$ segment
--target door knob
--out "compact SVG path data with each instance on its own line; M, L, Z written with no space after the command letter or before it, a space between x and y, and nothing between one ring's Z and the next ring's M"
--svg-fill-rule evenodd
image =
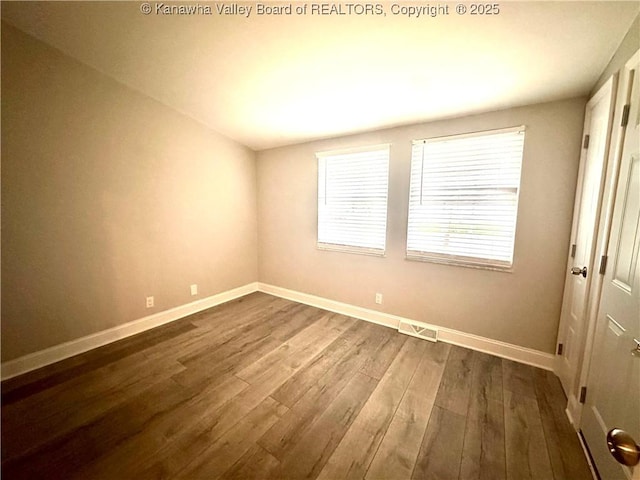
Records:
M572 267L571 269L571 273L574 275L582 275L585 279L587 276L587 268L585 265L583 268L577 267Z
M636 465L640 462L640 446L636 444L633 438L626 431L616 428L614 428L607 433L607 442L608 448L612 456L621 464L632 467Z

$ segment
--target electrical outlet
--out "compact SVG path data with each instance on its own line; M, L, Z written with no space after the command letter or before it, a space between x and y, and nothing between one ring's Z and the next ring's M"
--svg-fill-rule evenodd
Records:
M154 297L152 296L148 296L150 297L146 297L146 308L150 308L154 307Z
M376 293L375 298L375 303L378 304L382 304L383 302L383 295L380 293Z
M191 295L194 296L198 294L198 285L196 284L192 284L190 287Z

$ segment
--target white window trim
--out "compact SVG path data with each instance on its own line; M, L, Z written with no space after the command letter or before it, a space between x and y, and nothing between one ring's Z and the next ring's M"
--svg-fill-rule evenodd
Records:
M365 255L373 256L378 257L386 257L386 250L347 245L333 244L329 243L317 242L317 250L340 252L347 253Z
M423 252L413 251L409 252L408 248L409 226L409 213L407 210L407 243L405 253L405 260L440 264L470 268L488 270L507 273L511 273L515 270L516 258L515 254L517 233L519 204L521 185L521 176L516 194L515 207L516 215L514 227L512 259L511 262L504 262L497 260L482 258L444 254L433 252ZM504 133L519 132L525 133L526 129L525 125L488 130L470 132L466 133L434 137L412 141L412 145L420 144L424 144L430 141L445 141L451 139L461 139L479 136ZM523 149L521 163L521 174L524 160L524 144ZM410 207L411 197L411 190L409 187L409 199L408 208Z
M317 241L316 246L318 250L339 252L380 257L385 257L388 233L388 197L389 175L389 167L387 170L387 203L385 217L385 239L383 249L349 245L337 244ZM320 177L320 160L326 158L339 155L344 155L378 151L386 149L389 156L388 160L390 164L390 143L379 144L317 152L316 153L318 180ZM316 213L316 227L319 228L319 207L317 204ZM316 230L316 239L318 236L318 230ZM316 195L316 199L319 200L319 195Z
M515 260L510 264L501 265L496 261L491 261L487 259L479 258L439 254L431 252L425 252L421 254L414 254L406 253L405 260L439 264L495 271L509 273L514 271Z
M495 129L485 130L442 136L425 138L412 141L412 144L421 144L434 141L444 141L452 139L461 139L487 135L496 134L518 132L526 132L526 126L524 125L517 126Z

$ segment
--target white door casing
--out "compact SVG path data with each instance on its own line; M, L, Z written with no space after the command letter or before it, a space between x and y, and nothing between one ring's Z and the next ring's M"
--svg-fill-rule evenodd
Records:
M607 480L640 479L640 466L633 468L622 466L615 461L607 449L606 435L609 430L615 427L625 430L639 443L640 439L640 354L634 355L635 339L640 340L640 106L640 54L639 50L626 65L621 79L622 91L630 105L627 126L619 130L619 165L614 205L607 251L608 265L604 276L591 357L588 369L586 402L581 421L580 428L601 478Z
M557 354L555 370L559 377L571 404L578 404L579 386L579 374L581 369L590 308L594 303L599 284L592 281L597 275L595 248L604 188L610 137L616 81L616 77L612 77L588 102L585 111L584 138L588 134L588 143L584 141L581 157L575 201L570 250L567 263L563 303L557 344L562 344L562 353ZM573 267L581 268L586 267L586 277L570 273Z

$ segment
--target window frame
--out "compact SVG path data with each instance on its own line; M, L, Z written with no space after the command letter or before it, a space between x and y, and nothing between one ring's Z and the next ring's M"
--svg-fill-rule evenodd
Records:
M411 165L409 177L409 197L407 210L406 251L406 260L482 269L509 273L514 271L517 232L520 194L522 186L522 171L524 163L526 125L510 127L427 138L412 141ZM413 175L414 149L416 145L423 145L429 142L439 142L507 133L517 133L523 134L518 175L518 179L515 195L513 223L513 235L511 239L511 257L509 262L478 256L468 256L437 252L410 250L409 245L412 199L412 187L411 183ZM424 163L424 149L422 153Z
M385 257L386 253L388 230L389 177L390 167L390 143L379 144L325 151L315 152L317 171L317 180L316 211L316 249L324 251L331 251L364 255L380 257ZM334 243L320 240L321 200L321 170L323 167L323 162L332 157L380 152L386 150L386 173L385 177L386 187L383 246L381 248L369 247L357 245Z

